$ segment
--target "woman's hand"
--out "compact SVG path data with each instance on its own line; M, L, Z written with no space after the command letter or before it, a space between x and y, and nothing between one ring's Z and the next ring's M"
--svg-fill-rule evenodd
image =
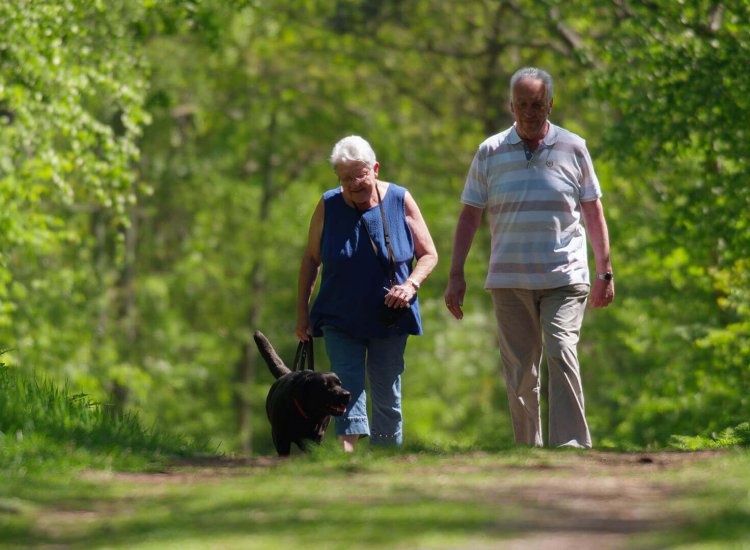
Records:
M296 326L295 333L297 337L300 341L308 341L312 336L312 324L308 313L303 314L298 314Z
M384 301L387 306L393 308L401 308L410 307L410 304L416 296L417 290L411 283L407 282L406 283L395 285L389 289L388 293L385 297Z

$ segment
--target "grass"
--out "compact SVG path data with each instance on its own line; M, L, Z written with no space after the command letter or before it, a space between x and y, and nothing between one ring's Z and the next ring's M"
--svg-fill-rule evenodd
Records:
M71 395L67 388L59 388L48 381L26 377L15 370L0 364L0 473L0 478L23 477L27 472L76 470L87 468L145 469L149 467L158 468L173 456L186 456L206 450L205 445L186 441L181 436L143 425L138 416L130 413L118 413L107 407L90 401L84 394Z
M575 542L578 547L677 548L744 548L750 545L750 452L742 450L694 453L651 453L647 460L640 454L519 449L495 453L379 452L364 449L352 457L325 446L309 456L198 466L177 462L161 473L80 472L74 475L31 476L11 490L0 486L0 546L91 548L243 548L280 549L306 547L313 549L363 548L502 548L509 543L557 547Z
M529 449L472 450L464 448L414 447L397 450L374 450L364 445L353 455L342 454L330 438L312 453L285 460L267 457L238 460L200 455L206 448L141 424L135 415L119 415L41 381L24 379L11 370L0 369L0 547L241 549L437 548L569 547L592 548L750 548L750 451L741 447L697 452L619 452ZM717 437L724 444L746 434L742 425Z

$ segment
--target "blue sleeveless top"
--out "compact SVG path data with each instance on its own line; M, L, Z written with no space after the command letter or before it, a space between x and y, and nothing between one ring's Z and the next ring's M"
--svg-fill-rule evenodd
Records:
M393 327L388 328L378 320L378 312L383 308L390 271L380 208L377 204L363 213L345 203L341 187L324 193L324 222L321 240L322 279L319 291L311 310L311 319L314 336L322 336L322 326L333 326L356 338L379 338L406 334L421 335L422 331L418 300L413 301L409 310ZM406 189L391 183L382 199L396 265L395 270L398 283L403 283L411 273L414 256L413 236L407 223L404 202ZM370 240L370 236L377 246L377 257ZM362 225L367 223L367 231Z

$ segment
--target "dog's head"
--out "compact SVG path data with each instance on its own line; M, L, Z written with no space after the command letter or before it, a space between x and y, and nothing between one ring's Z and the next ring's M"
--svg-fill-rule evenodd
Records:
M343 388L340 380L337 375L331 372L302 371L295 374L301 375L294 391L295 397L306 414L311 417L340 416L344 414L347 406L351 399L351 393Z

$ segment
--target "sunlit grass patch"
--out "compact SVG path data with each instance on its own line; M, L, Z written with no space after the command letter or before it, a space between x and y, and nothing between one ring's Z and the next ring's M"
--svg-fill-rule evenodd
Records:
M60 388L47 380L27 377L12 369L0 364L0 469L6 477L41 471L59 471L86 467L109 468L143 468L150 464L163 463L166 459L206 450L204 445L187 441L183 437L152 427L145 427L136 414L117 412L103 404L91 402L84 394L74 394L64 387Z

